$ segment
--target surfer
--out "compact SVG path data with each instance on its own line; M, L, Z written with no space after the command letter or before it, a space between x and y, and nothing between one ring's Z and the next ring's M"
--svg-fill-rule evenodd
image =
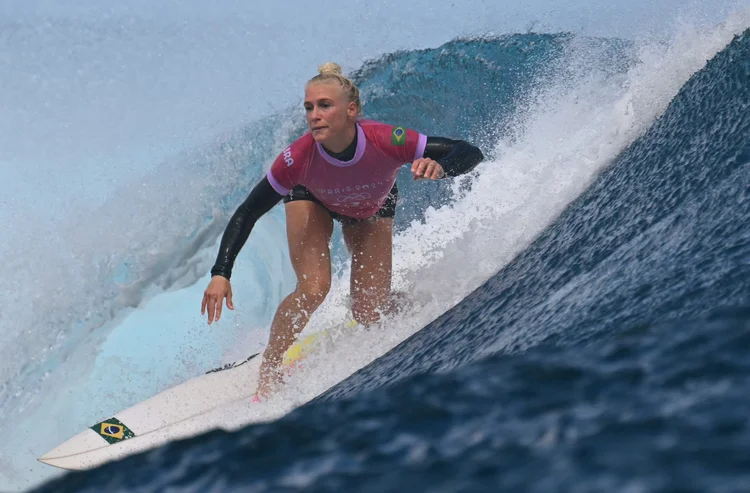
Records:
M281 200L285 203L286 224L290 255L297 282L296 289L281 302L272 321L269 341L261 362L257 397L266 397L282 380L280 369L283 356L328 294L331 283L331 266L329 244L333 229L333 219L340 222L346 245L352 259L350 285L352 315L360 324L369 325L378 321L381 313L390 310L393 220L398 197L396 178L401 166L410 162L414 180L435 180L468 172L484 159L481 150L465 141L424 135L409 128L361 119L362 107L358 88L334 62L319 67L319 73L306 83L304 106L309 131L280 153L267 174L252 190L233 215L223 235L211 279L202 299L201 314L207 314L208 324L220 319L224 300L228 309L234 309L230 279L234 262L257 220Z

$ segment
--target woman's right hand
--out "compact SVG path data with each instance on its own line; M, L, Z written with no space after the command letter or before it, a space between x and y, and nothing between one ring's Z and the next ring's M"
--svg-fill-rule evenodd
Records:
M222 311L222 307L225 297L227 306L230 310L234 310L234 306L232 300L232 291L230 281L226 278L220 275L216 275L211 278L208 286L204 292L201 309L201 315L204 315L208 310L208 324L211 324L214 320L219 321Z

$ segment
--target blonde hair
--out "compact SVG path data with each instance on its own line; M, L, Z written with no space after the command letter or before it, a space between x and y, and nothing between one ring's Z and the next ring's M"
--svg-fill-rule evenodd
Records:
M339 84L341 88L347 95L349 102L355 102L357 109L357 114L362 116L362 105L360 99L360 92L356 85L348 78L343 75L341 67L336 62L328 62L319 66L318 70L319 74L310 79L306 85L316 82L334 82Z

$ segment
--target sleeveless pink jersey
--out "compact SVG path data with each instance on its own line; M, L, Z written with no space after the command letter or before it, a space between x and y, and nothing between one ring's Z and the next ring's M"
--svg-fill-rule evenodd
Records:
M327 154L308 132L293 143L278 156L267 175L269 182L278 193L285 195L296 185L303 185L329 210L350 217L362 219L374 216L384 204L402 165L423 157L427 136L412 130L367 120L359 120L357 124L357 149L351 161L340 161Z

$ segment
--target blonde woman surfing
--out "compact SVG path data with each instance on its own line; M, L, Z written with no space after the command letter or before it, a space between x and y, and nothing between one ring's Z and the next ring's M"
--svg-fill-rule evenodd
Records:
M358 89L352 81L343 76L338 64L328 63L306 84L304 106L309 131L295 141L278 156L267 174L254 188L232 217L223 235L216 262L211 271L212 277L202 299L201 314L207 314L209 324L220 319L224 300L228 309L234 309L230 279L234 262L257 220L282 199L285 205L287 232L291 262L297 278L296 289L280 303L273 320L269 340L261 362L257 397L266 398L282 381L281 364L283 356L328 294L331 284L331 265L329 245L335 219L340 222L345 242L352 258L350 286L353 316L360 324L369 325L378 321L380 312L388 311L391 289L393 221L398 195L396 177L402 165L409 162L414 179L435 180L468 172L484 159L481 150L467 142L440 137L430 137L407 128L361 119L362 109Z

